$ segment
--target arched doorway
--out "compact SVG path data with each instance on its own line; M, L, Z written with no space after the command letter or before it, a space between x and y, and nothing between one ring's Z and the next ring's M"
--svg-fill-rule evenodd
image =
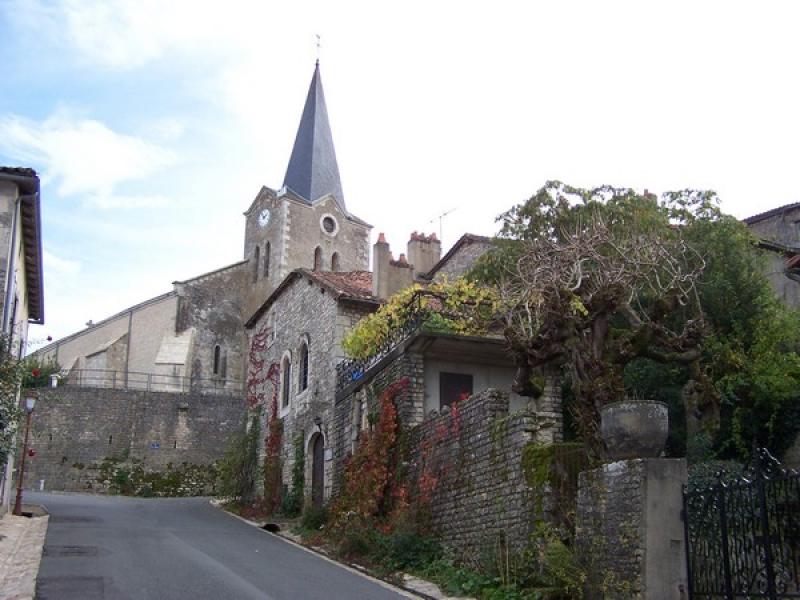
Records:
M323 506L324 502L324 441L323 436L319 433L315 433L311 443L312 469L311 496L313 506L319 508Z

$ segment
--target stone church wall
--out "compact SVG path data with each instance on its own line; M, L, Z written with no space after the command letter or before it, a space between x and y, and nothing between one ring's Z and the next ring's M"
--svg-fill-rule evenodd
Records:
M247 269L247 284L244 302L244 319L248 319L291 271L297 268L313 269L316 247L321 249L321 270L351 271L368 269L369 251L369 226L352 221L343 213L334 199L328 195L311 205L296 199L290 194L279 195L265 186L260 192L246 213L244 255L249 262ZM327 215L333 216L338 228L329 234L322 228L322 220ZM259 216L265 209L269 211L269 220L264 226L259 221ZM332 257L335 252L338 256L338 264L335 270L332 264ZM269 259L268 269L264 261L268 255ZM258 248L258 265L254 264Z
M179 299L175 331L178 335L190 328L194 329L193 343L188 359L191 365L187 370L192 377L207 380L230 380L230 385L241 389L244 379L246 349L246 337L243 326L244 292L249 286L247 262L241 262L189 280L175 283ZM214 348L219 344L224 367L220 363L218 372L214 374Z
M32 445L37 455L27 463L26 480L28 488L38 489L40 480L44 480L45 490L106 492L113 483L102 479L111 475L111 467L118 464L139 465L147 472L162 472L186 464L202 470L221 458L231 437L242 430L246 404L241 396L185 394L72 387L42 388L32 423Z
M173 332L175 311L177 300L175 293L171 292L139 304L38 350L36 354L45 359L55 359L63 369L84 368L84 364L79 359L95 352L103 346L127 334L130 327L130 337L132 344L129 371L151 372L160 341L165 332Z
M284 242L288 258L288 263L291 268L313 268L315 248L320 247L322 260L321 270L331 270L331 258L334 252L338 253L340 261L338 271L369 270L369 227L351 222L341 210L333 198L329 196L310 206L299 202L290 202L284 225L286 237ZM330 234L323 230L321 221L325 215L333 216L338 227L336 231Z

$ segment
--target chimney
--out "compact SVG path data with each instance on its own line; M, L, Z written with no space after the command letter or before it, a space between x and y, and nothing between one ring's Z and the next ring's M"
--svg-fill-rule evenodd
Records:
M388 244L382 232L373 246L372 294L378 298L386 299L395 293L413 284L414 280L414 270L413 265L409 264L405 254L401 254L398 260L394 260Z
M385 238L384 233L379 233L377 242L373 245L372 268L372 290L373 296L383 298L388 286L389 265L391 258L390 248Z
M418 276L426 274L432 269L441 258L441 244L434 232L429 236L414 231L411 235L407 245L407 250L408 262L412 264L416 275Z

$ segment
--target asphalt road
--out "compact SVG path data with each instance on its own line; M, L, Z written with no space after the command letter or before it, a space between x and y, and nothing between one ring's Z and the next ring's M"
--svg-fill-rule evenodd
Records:
M242 521L212 506L204 499L144 499L37 493L27 492L25 501L44 505L51 514L37 586L37 600L160 599L222 600L227 599L291 599L310 600L357 599L392 600L409 597Z

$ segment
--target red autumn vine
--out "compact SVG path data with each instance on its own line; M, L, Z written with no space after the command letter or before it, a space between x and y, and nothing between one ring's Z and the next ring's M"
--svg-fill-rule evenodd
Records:
M343 486L332 511L334 528L345 526L352 517L366 519L377 516L386 508L387 499L392 497L392 484L395 473L394 462L399 425L394 400L397 395L409 385L409 378L402 378L387 387L381 395L379 417L375 429L364 434L355 452L348 460L345 466Z
M263 405L266 397L264 384L271 383L272 394L267 422L267 435L265 439L266 453L264 467L264 509L271 514L281 503L281 475L280 452L282 443L283 425L278 414L278 394L280 371L278 363L273 362L267 367L265 355L271 330L265 325L252 337L249 355L249 362L247 386L247 404L252 408Z
M458 401L453 402L450 408L449 424L442 416L436 427L435 436L424 436L420 442L420 468L417 483L417 501L419 505L427 505L430 501L434 492L443 476L452 469L452 463L449 461L443 464L439 460L435 450L442 444L449 440L459 439L461 427L461 419L459 403L467 398L469 394L462 394Z
M269 370L265 374L266 364L266 359L264 355L268 345L268 340L272 330L264 324L252 337L248 357L247 390L247 397L248 405L252 408L263 403L265 397L263 385L269 378Z

